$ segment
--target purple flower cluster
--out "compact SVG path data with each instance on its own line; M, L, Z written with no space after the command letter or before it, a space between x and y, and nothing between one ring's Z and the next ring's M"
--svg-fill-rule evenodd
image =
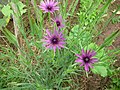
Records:
M51 31L47 29L46 31L47 35L45 36L44 37L42 40L45 44L43 45L48 49L49 48L54 50L54 54L55 53L57 48L59 49L64 48L65 41L65 37L64 39L62 32L63 34L63 32L59 30L64 27L63 20L61 15L58 16L51 20L53 20L53 21L56 25L58 29L57 31L56 29L52 32L54 33L50 32ZM53 0L45 0L41 2L39 8L40 8L45 12L43 13L48 13L48 12L53 14L56 10L59 10L58 3L57 1Z
M57 6L58 4L58 2L54 0L45 0L41 2L39 8L40 8L45 12L43 13L48 13L49 12L53 14L53 12L56 12L54 11L59 10L59 7ZM53 19L54 23L56 23L56 25L58 28L59 29L63 28L64 26L63 22L62 24L63 20L61 15L57 16L57 17Z
M53 21L56 25L58 29L59 30L54 29L54 31L51 31L47 29L46 32L46 34L42 40L42 42L46 43L43 45L47 48L45 49L53 49L55 54L57 48L59 49L64 48L65 40L64 36L63 35L63 31L60 31L60 29L64 27L64 23L63 25L64 20L63 20L61 15L58 15L58 16L51 20L53 20ZM77 54L75 55L79 58L76 60L75 61L75 62L80 63L81 63L80 66L84 66L85 70L85 71L89 71L90 68L93 68L92 64L93 64L98 61L96 57L95 59L94 57L96 54L96 52L92 50L84 50L84 49L80 52L82 53L81 55ZM53 14L54 12L59 10L58 2L54 0L45 0L41 2L39 8L41 8L44 12L45 13L49 13Z

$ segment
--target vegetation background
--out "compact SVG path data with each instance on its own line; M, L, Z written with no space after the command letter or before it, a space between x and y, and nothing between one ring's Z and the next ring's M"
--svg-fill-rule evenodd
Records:
M67 40L66 49L62 49L61 51L57 51L55 56L53 55L53 51L51 50L46 51L41 40L46 32L44 32L46 28L53 29L49 20L48 14L43 14L43 13L38 6L42 0L0 0L0 12L1 10L0 17L0 90L119 90L120 86L120 33L119 35L120 29L120 0L59 0L60 11L55 14L61 14L64 20L66 20L64 29L64 34ZM90 72L87 78L83 68L81 68L74 62L76 58L74 52L79 54L83 47L89 47L94 49L99 48L101 53L102 57L106 59L102 62L104 62L100 68L95 68L96 72L94 70ZM54 18L54 15L51 15L51 18Z

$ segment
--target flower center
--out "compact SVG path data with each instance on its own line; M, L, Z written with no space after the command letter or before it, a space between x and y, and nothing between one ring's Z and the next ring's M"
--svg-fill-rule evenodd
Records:
M47 6L47 8L49 11L53 9L52 8L51 6Z
M90 58L89 57L85 57L84 59L83 57L84 62L86 63L90 61Z
M58 21L56 21L57 26L60 26L60 22Z
M53 37L51 40L51 43L54 44L58 44L58 38L57 37Z

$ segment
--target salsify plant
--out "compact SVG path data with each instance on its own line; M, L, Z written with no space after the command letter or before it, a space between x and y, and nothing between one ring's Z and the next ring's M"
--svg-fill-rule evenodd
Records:
M78 80L82 77L88 78L92 75L99 75L103 77L110 77L110 78L114 75L115 71L113 65L115 59L115 55L120 53L120 50L116 49L109 50L108 47L111 46L113 41L119 34L119 30L114 31L112 34L107 37L101 45L98 45L96 40L99 35L101 35L105 28L112 18L110 17L105 23L101 29L98 29L98 23L102 22L103 16L107 12L109 5L111 5L112 0L106 0L108 1L100 0L95 1L91 0L40 0L39 4L34 0L26 0L26 7L24 10L24 5L21 1L17 0L13 0L8 4L12 13L8 12L11 16L12 14L14 30L15 34L10 31L7 27L0 27L1 31L4 36L3 38L5 45L0 43L0 89L17 90L17 89L24 90L64 90L81 90L81 85ZM27 20L25 20L23 12L27 14ZM113 16L120 8L119 7L112 15ZM35 11L33 13L34 15L31 14L31 11ZM28 5L32 2L32 6ZM26 23L28 25L26 28ZM15 3L21 3L20 4Z

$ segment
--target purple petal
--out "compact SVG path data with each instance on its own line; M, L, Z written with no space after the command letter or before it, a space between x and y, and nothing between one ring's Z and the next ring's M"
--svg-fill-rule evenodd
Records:
M92 68L94 67L90 64L87 65L91 68Z
M61 47L57 45L57 48L60 49L61 49Z
M78 54L74 54L81 59L83 58Z
M51 36L51 35L48 29L47 28L46 33L47 33L50 38Z
M82 62L84 61L80 59L76 59L78 60L75 60L75 62Z
M57 30L54 30L54 33L57 37L59 35Z
M44 7L46 7L46 4L42 1L40 5Z
M63 23L61 23L61 27L65 27L65 24Z
M82 51L82 56L85 57L86 55L86 54L83 48Z
M64 46L60 44L58 45L63 48L64 48Z
M90 53L90 57L92 57L96 55L96 53L97 52L93 51Z
M59 20L62 21L62 17L63 16L59 15Z
M48 40L41 39L43 40L40 41L50 43L50 41Z
M59 42L59 44L65 44L65 42Z
M84 64L85 63L81 63L80 66L83 66Z
M46 4L49 4L49 0L46 0Z
M65 39L66 38L60 37L61 41L64 41Z
M87 55L91 54L91 50L87 50L86 53Z
M63 37L63 31L61 31L59 35L61 37Z
M55 7L58 3L59 2L56 2L52 5Z
M51 37L47 36L44 36L45 39L49 39Z
M56 50L56 46L53 46L54 52L55 54Z
M89 71L89 67L88 64L85 64L85 70L88 71Z
M52 9L56 10L59 10L59 7L57 6Z
M96 58L92 58L90 62L90 63L94 63L98 61L98 59Z

